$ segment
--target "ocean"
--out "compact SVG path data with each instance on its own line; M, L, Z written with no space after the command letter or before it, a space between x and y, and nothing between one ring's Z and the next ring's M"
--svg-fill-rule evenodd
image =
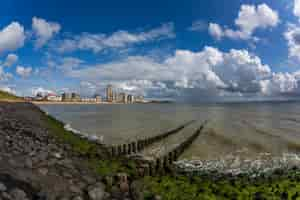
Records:
M300 164L300 102L261 102L259 103L231 103L188 105L184 104L136 104L124 105L120 104L112 105L39 105L43 110L67 124L74 129L84 134L101 138L105 144L121 144L141 138L152 136L162 133L175 128L191 120L196 120L197 127L206 120L208 121L201 134L185 152L181 156L177 164L180 167L191 170L219 170L224 172L237 173L252 170L266 170L284 166L289 167ZM146 155L155 156L167 151L177 145L194 132L192 126L148 148L143 153Z

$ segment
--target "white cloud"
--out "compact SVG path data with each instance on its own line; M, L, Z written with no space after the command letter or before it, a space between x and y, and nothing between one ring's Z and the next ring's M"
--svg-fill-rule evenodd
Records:
M293 12L296 17L300 18L300 0L294 0L294 7Z
M0 90L6 92L10 93L15 95L16 93L16 91L10 87L6 86L1 85L3 86L1 86L0 84Z
M268 95L275 95L290 94L297 93L298 91L298 83L299 79L296 78L295 74L285 73L280 73L282 72L278 73L273 73L271 78L266 80L261 81L262 93Z
M209 28L208 30L211 36L212 35L215 39L219 40L223 38L222 37L224 36L224 33L221 26L217 24L213 23L211 23L209 24Z
M20 76L24 78L26 78L30 76L32 71L32 68L30 67L17 66L16 71L16 73Z
M257 6L253 5L242 5L239 12L238 17L235 21L235 25L239 28L235 30L227 28L222 28L219 24L210 23L209 27L210 27L209 31L211 35L215 37L216 39L220 39L224 37L227 37L231 39L239 39L244 40L253 39L254 32L258 29L264 29L277 26L280 20L277 11L272 10L267 4L261 4ZM258 38L254 38L255 41Z
M6 59L3 65L4 66L9 67L15 64L18 60L18 56L15 54L9 54Z
M0 85L0 90L6 92L10 93L15 95L16 93L16 91L10 87L2 85Z
M0 82L4 82L7 81L13 77L12 74L8 73L7 73L4 71L2 66L0 66Z
M37 94L42 94L40 95L45 96L49 94L56 94L54 91L46 89L42 87L35 87L31 89L31 93L33 96L37 96Z
M34 17L33 16L32 23L32 28L34 33L36 37L36 41L35 46L37 48L39 48L43 46L56 34L60 31L61 27L58 23L54 22L50 22L40 18Z
M260 81L267 79L271 76L271 71L268 65L264 65L258 57L251 54L245 50L231 50L228 52L224 52L212 47L205 47L202 51L194 52L187 50L177 50L174 55L160 62L148 57L135 56L126 58L126 59L109 63L92 66L85 66L84 64L76 68L69 68L70 70L64 72L66 76L79 79L82 81L91 81L94 83L101 82L104 86L110 82L122 89L133 92L135 91L146 94L175 95L186 90L191 90L195 93L199 92L199 96L204 95L217 96L224 95L224 92L233 94L248 93L255 94L261 92L261 85Z
M146 32L135 33L131 33L127 31L117 31L110 35L103 34L101 33L99 34L83 33L80 35L75 36L71 38L65 39L61 41L57 41L52 45L54 49L60 52L68 52L78 50L90 50L96 53L106 49L124 48L130 45L157 40L159 40L167 38L171 38L175 37L174 29L174 25L170 22L159 27Z
M294 59L299 62L300 62L300 27L296 25L292 24L289 24L288 27L287 31L284 33L285 39L286 39L288 43L289 57L290 59Z
M204 31L208 28L208 26L207 22L206 22L202 20L196 20L198 21L194 21L191 26L191 27L188 28L189 31L195 31L199 32Z
M23 47L25 39L24 27L17 22L12 22L11 24L1 30L0 31L0 53L2 53L8 51L13 51L19 48Z
M93 83L86 81L81 81L80 84L81 87L87 89L91 90L95 90L96 88L96 87Z

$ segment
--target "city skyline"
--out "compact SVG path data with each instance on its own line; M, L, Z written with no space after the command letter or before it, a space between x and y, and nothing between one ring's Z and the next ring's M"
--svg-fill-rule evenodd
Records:
M266 0L244 1L234 0L229 4L215 0L204 2L189 0L183 3L179 1L156 1L148 2L132 1L127 3L119 2L101 2L94 0L86 2L53 1L47 0L42 2L34 0L4 0L0 9L2 16L0 23L0 89L24 96L34 95L38 92L59 93L74 91L84 96L90 96L96 93L104 94L107 85L112 84L126 93L141 94L147 98L170 99L181 101L272 100L300 99L300 48L299 44L300 24L300 0L291 1L283 0L278 1Z

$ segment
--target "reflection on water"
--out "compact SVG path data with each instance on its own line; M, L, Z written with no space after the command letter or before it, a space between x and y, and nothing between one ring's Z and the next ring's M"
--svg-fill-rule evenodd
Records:
M195 163L200 163L203 168L215 166L226 166L228 171L237 168L249 168L249 164L259 163L266 167L268 165L276 166L273 162L280 163L289 160L289 163L299 162L298 158L298 154L300 150L300 103L291 102L289 103L256 103L201 105L159 104L115 105L41 105L42 109L53 115L64 122L69 124L74 128L88 134L94 134L103 136L104 142L108 144L112 144L121 143L140 138L152 136L169 130L194 119L201 122L207 119L209 122L203 132L191 146L180 158L182 160L190 160L183 163L200 168ZM165 140L147 152L155 152L155 148L157 149L173 145L182 141L184 136L188 137L190 133L186 131Z

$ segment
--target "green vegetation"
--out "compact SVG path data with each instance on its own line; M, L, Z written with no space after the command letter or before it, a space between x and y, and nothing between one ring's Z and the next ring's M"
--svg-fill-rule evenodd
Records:
M190 178L184 176L172 177L168 176L158 177L148 177L144 178L144 183L147 189L145 193L144 192L145 199L152 199L154 194L158 194L165 200L222 200L231 199L242 200L253 199L278 200L282 199L291 200L300 200L300 173L294 171L279 175L281 176L274 175L268 178L262 177L251 180L246 176L233 179L225 178L218 180L213 180L209 178L194 177Z
M68 144L72 146L72 148L75 152L83 155L92 158L96 157L99 148L97 145L90 142L85 139L83 139L66 130L65 131L64 124L60 122L51 116L47 115L45 115L45 119L47 123L48 126L56 139L60 142L64 144Z
M0 90L0 100L21 100L21 98L7 92L5 92Z
M59 142L63 144L69 144L74 152L79 154L87 158L88 165L95 170L95 172L101 176L112 175L121 172L125 172L131 176L135 176L135 165L133 161L128 161L128 159L125 160L121 158L109 158L107 153L104 147L100 145L90 142L85 139L81 138L66 130L63 123L48 115L44 115L44 120L45 120L53 135L57 140Z

